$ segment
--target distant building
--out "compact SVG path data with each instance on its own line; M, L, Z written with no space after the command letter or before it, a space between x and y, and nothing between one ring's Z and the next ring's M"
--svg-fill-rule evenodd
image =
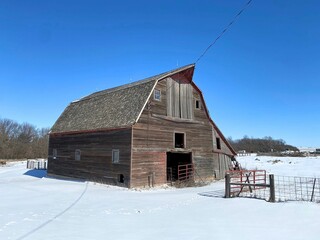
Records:
M237 155L240 156L247 156L252 154L246 152L246 150L239 150L238 152L237 150Z
M314 155L319 155L320 153L320 148L306 147L301 147L299 148L298 148L300 152L307 156Z
M316 152L316 148L310 147L298 147L299 151L303 153L311 153Z

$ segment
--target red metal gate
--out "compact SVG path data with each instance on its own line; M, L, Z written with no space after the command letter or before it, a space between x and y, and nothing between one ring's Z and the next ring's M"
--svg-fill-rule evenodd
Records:
M261 189L266 187L259 185L262 184L266 184L267 182L266 170L233 170L231 171L227 171L226 173L230 175L230 183L237 183L244 184L242 183L253 184L257 184L260 186L254 186L244 187L244 185L231 185L230 188L230 194L233 195L240 193L240 192L256 190Z
M184 165L178 165L178 181L193 180L194 176L194 168L193 164L186 164Z

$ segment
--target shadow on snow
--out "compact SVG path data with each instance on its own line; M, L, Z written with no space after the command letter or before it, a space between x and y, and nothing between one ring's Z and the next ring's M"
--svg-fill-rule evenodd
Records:
M22 175L25 175L38 178L42 178L47 176L47 170L31 169L33 170L29 170Z
M206 192L198 193L198 195L208 197L223 198L224 198L225 194L225 191L223 190L214 190L216 191L212 191Z

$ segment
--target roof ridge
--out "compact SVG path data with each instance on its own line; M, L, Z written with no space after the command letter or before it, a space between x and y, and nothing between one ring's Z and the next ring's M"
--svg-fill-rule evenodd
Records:
M93 98L97 98L102 96L106 94L118 91L137 86L143 84L153 81L156 81L169 75L171 75L175 73L195 66L194 62L193 64L189 64L172 70L159 74L149 77L136 81L127 84L121 85L103 90L92 93L78 100L72 101L71 104L73 103L77 103L77 102L89 100Z
M73 101L72 103L75 103L81 101L89 100L93 98L95 98L102 97L103 95L118 91L133 87L146 83L150 82L155 79L150 79L149 78L147 82L146 80L148 79L144 79L142 80L141 80L126 84L115 87L110 88L95 92L90 94L86 96L81 98L81 99ZM97 96L92 96L95 95Z

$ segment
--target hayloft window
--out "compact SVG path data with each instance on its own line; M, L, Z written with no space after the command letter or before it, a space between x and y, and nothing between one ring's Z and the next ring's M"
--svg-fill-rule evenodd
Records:
M174 138L175 148L185 148L185 134L183 133L175 133Z
M52 156L53 154L53 159L57 159L57 149L53 149L53 153Z
M158 101L161 101L161 91L157 89L155 89L154 92L154 99Z
M220 138L217 137L216 139L216 143L217 149L221 149L221 145Z
M80 149L76 149L75 152L75 159L76 161L80 161L81 159L81 150Z
M112 163L119 163L119 150L117 149L113 149L112 152Z
M195 107L196 109L200 109L200 102L197 98L195 101Z

